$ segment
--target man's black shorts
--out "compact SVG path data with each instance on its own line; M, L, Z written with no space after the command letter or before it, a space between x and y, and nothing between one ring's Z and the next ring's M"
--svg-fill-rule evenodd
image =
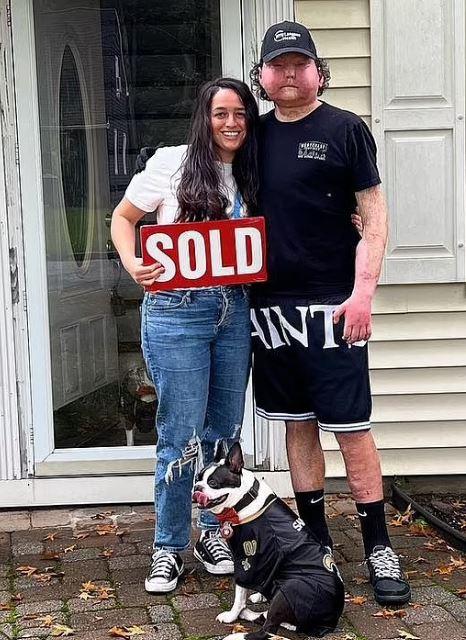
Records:
M370 429L371 397L368 364L367 342L362 341L349 346L342 338L344 316L337 325L333 324L333 311L348 295L338 295L310 299L292 296L256 297L251 307L253 355L253 378L257 414L270 420L306 421L316 419L322 430L336 432L349 432Z

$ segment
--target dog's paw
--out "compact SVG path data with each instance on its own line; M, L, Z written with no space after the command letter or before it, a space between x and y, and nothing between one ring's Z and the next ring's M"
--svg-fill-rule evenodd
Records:
M254 622L258 620L264 614L259 612L255 612L247 608L246 608L242 610L239 616L240 619L245 620L250 622ZM265 615L264 618L265 620Z
M230 624L238 620L238 616L235 611L231 610L229 611L224 611L217 615L216 620L222 623L226 624Z
M257 592L252 594L249 597L249 601L254 604L258 604L267 602L267 600L261 593Z

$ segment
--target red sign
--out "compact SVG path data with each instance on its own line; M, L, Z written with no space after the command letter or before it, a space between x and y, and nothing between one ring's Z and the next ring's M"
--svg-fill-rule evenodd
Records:
M245 284L267 280L266 260L265 224L262 216L238 219L192 223L179 223L167 225L146 225L141 228L141 241L143 264L148 265L159 262L166 270L159 279L146 290L151 291L174 289L185 289L211 286Z

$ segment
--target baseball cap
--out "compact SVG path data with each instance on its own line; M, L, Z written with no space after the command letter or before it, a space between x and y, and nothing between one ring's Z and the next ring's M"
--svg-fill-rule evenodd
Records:
M287 53L300 53L314 59L318 58L315 45L309 31L305 26L295 22L287 21L273 25L267 30L262 43L261 52L261 58L263 62L268 62L282 54Z

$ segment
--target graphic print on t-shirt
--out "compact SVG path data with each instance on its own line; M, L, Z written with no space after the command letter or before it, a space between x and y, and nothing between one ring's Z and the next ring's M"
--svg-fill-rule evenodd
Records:
M328 144L323 142L315 141L311 141L307 142L300 142L298 149L298 158L310 159L314 159L318 160L325 161L327 156Z

